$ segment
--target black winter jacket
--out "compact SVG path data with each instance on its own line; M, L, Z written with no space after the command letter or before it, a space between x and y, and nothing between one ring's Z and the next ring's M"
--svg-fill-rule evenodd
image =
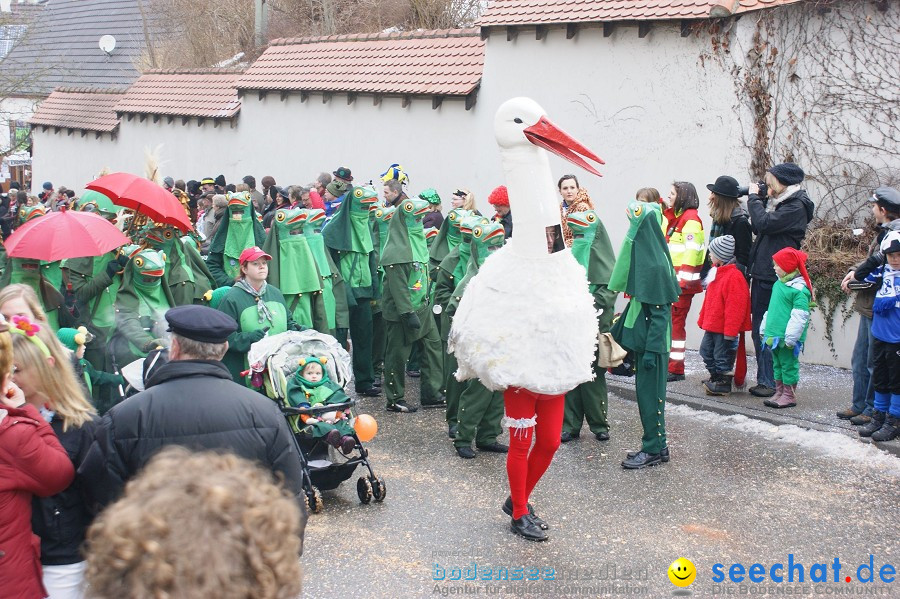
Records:
M812 220L815 206L808 196L806 190L800 189L777 205L774 211L767 213L765 199L757 195L750 195L748 202L748 209L753 230L757 236L751 248L748 267L751 278L774 283L777 279L773 268L772 255L786 247L799 248L805 236L808 224Z
M734 257L739 270L748 277L748 266L750 253L753 241L753 232L746 212L738 206L733 213L729 222L719 236L730 235L735 238L735 244ZM704 264L701 270L701 280L706 278L712 266L710 260L709 252L707 252ZM712 241L711 237L708 242Z
M284 417L275 403L266 397L234 382L227 368L220 361L180 360L166 363L158 368L146 382L146 390L116 405L106 413L98 427L90 452L79 470L79 475L84 476L94 503L101 507L115 500L126 482L136 474L158 450L169 445L179 445L198 450L226 450L283 474L285 486L296 495L301 506L306 504L302 483L302 468L297 449Z
M77 475L71 485L59 494L43 498L34 497L32 501L32 530L41 540L41 564L46 565L67 565L81 562L85 559L81 552L81 547L84 541L86 531L92 522L93 516L88 506L83 478ZM99 417L78 428L70 427L63 433L62 419L56 418L49 424L77 470L91 447Z

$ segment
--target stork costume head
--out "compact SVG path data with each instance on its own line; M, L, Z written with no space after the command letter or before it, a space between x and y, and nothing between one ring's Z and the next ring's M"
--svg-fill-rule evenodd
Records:
M495 115L494 126L515 226L515 234L504 246L489 257L467 288L453 322L448 346L459 362L458 379L479 378L486 387L495 390L517 387L547 395L564 393L593 378L592 365L597 338L597 319L585 272L568 249L548 254L547 228L561 225L557 194L546 151L550 151L594 174L600 175L584 158L602 163L601 159L551 122L537 103L527 98L514 98L502 104ZM501 320L496 319L498 312L506 316Z

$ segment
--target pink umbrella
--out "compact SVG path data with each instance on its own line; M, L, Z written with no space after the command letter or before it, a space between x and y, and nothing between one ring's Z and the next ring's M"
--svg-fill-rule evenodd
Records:
M99 256L130 243L129 239L112 224L97 214L86 212L70 211L64 209L32 220L19 227L4 243L9 257L18 258L38 259L49 262L72 258Z
M132 209L139 213L147 216L155 222L173 225L185 232L192 230L192 224L189 217L181 203L174 195L161 186L148 179L127 173L115 173L101 177L86 185L87 189L97 191L109 197L115 204Z

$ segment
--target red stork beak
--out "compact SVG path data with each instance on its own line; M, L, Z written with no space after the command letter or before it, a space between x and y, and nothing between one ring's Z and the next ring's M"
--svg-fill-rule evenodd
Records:
M600 164L605 164L603 160L597 156L579 142L563 131L543 116L533 125L523 130L524 134L530 142L551 152L599 176L603 175L586 161L583 157L590 159Z

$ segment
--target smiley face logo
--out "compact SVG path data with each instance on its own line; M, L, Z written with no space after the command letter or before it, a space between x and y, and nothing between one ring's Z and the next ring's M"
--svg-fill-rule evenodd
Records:
M674 561L668 568L668 575L670 580L675 586L682 587L687 587L695 580L697 571L693 563L689 560L683 557Z

